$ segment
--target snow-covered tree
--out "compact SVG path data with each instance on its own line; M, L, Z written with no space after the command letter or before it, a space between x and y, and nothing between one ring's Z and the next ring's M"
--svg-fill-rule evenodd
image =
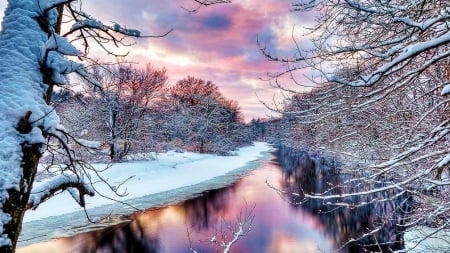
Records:
M102 85L102 90L93 94L94 98L92 106L97 110L92 110L100 124L100 129L106 129L107 135L102 137L103 140L110 144L110 156L112 160L120 160L127 154L133 144L137 144L145 134L147 127L144 120L150 110L150 103L160 96L159 92L167 82L167 77L165 69L158 70L149 64L143 69L134 68L129 65L120 64L116 66L108 66L98 67L93 71L94 79L99 81Z
M196 151L203 152L225 153L242 143L246 143L246 137L243 137L243 126L238 104L236 101L225 99L215 83L198 78L188 77L179 81L171 88L169 92L171 99L170 103L173 104L172 118L169 123L174 137L181 139L184 143L189 144L194 146Z
M316 24L307 32L311 43L305 43L294 35L295 55L285 57L273 55L262 45L262 51L269 59L280 62L286 66L285 70L272 76L273 80L279 80L275 84L287 91L287 87L281 87L281 77L287 75L301 85L311 85L299 81L298 77L307 69L313 73L311 78L317 88L307 94L294 96L284 114L296 117L314 136L313 144L320 148L330 149L349 158L367 162L367 168L370 173L359 179L370 184L382 180L386 181L385 187L374 188L350 194L357 195L394 190L413 193L419 206L407 226L433 224L437 230L450 228L448 213L450 209L450 203L447 196L450 188L449 173L450 154L449 145L450 121L448 117L450 86L450 46L450 10L447 1L434 1L422 0L408 1L398 0L392 1L325 0L321 1L300 1L294 4L295 11L317 13ZM430 205L430 198L435 203Z

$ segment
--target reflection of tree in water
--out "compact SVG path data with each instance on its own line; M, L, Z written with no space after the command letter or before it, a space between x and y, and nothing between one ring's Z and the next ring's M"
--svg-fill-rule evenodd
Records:
M82 241L80 248L77 248L78 252L89 253L99 252L106 253L139 253L151 253L162 252L162 248L158 237L158 233L149 232L145 223L147 219L134 219L133 221L79 235L74 238L75 241ZM215 226L221 222L221 220L229 210L229 200L235 192L236 184L226 188L207 191L197 198L187 201L180 206L184 211L186 215L186 220L190 222L190 228L194 228L196 232L203 231L207 231L215 228ZM153 219L159 219L158 217L162 213L151 211L143 216L154 215ZM201 249L210 250L210 248L201 247Z
M186 215L186 226L191 252L230 252L237 242L250 233L253 229L253 221L255 217L254 212L254 207L248 207L246 202L240 209L240 213L236 213L236 206L240 206L236 201L237 190L239 187L240 181L224 188L206 191L200 196L194 199L189 200L183 203L183 207ZM229 219L231 214L236 214L236 217ZM232 250L237 250L243 252L238 247ZM194 229L192 235L190 228Z
M225 214L229 211L230 198L232 198L235 193L236 188L236 184L224 188L213 190L208 191L203 193L202 196L186 201L183 206L185 208L186 216L186 220L190 221L190 226L198 231L207 230L219 223L219 220L226 216Z
M305 151L301 151L282 146L279 150L279 162L283 170L282 190L289 193L301 193L298 195L288 195L293 208L309 212L315 215L328 229L327 233L340 245L350 242L342 248L342 252L356 252L379 251L386 252L403 248L403 227L398 224L404 224L405 211L409 209L409 202L404 194L397 197L394 192L385 192L375 195L365 195L336 199L305 199L301 192L306 194L323 193L327 195L343 194L359 191L369 186L360 182L342 184L345 180L352 179L350 175L339 174L338 165L335 160L323 157L317 154L310 154ZM351 208L339 206L339 202L350 203ZM348 240L360 238L364 234L368 234L354 243ZM364 205L357 205L362 202L369 203ZM372 201L376 199L386 201Z
M135 220L135 221L103 229L80 235L83 237L83 244L84 248L79 252L88 253L100 252L105 253L153 253L160 252L160 245L157 236L149 236L145 234L143 226L140 224L139 220Z

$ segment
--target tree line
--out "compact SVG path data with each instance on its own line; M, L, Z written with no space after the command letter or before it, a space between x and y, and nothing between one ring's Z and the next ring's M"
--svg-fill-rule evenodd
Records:
M116 65L96 65L90 70L90 74L101 84L101 88L84 84L84 90L75 94L65 90L61 90L54 94L53 99L62 122L68 132L73 138L73 144L82 155L88 159L95 160L109 158L114 161L123 160L130 154L167 151L169 149L175 149L206 153L227 154L234 149L245 144L249 144L249 139L246 135L246 128L237 102L226 98L221 94L217 85L211 81L189 76L171 85L167 82L168 78L165 68L159 69L149 64L143 69L126 63ZM55 157L59 154L55 152L50 157Z

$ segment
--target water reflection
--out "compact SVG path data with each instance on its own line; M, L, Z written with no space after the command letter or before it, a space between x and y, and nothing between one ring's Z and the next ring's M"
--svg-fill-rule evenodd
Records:
M367 189L368 186L360 182L352 184L341 184L351 178L351 175L343 175L338 172L338 165L335 160L284 147L279 149L279 160L283 173L281 188L286 192L300 193L300 195L287 194L292 208L311 213L324 225L329 229L325 232L336 242L341 245L340 252L361 252L374 251L389 252L404 248L403 233L405 228L401 226L409 210L409 202L405 193L395 197L393 192L385 192L374 195L366 195L349 197L344 199L333 199L329 200L315 199L305 199L303 193L307 194L322 193L337 195ZM367 203L376 198L386 200L381 202L372 203L352 208L324 204L329 202L334 203L341 201L348 203L359 203L363 201ZM356 241L347 243L352 239L360 239Z
M305 253L335 251L340 244L350 238L356 237L367 228L372 226L371 222L377 221L377 212L369 209L349 210L344 209L330 210L320 202L312 201L299 205L294 203L299 199L280 195L265 184L266 180L273 186L290 191L297 191L300 183L304 190L312 192L325 189L330 183L337 183L336 178L321 175L321 170L309 170L307 175L303 168L318 164L309 159L293 159L280 159L282 167L276 161L266 162L258 169L252 172L233 185L225 188L205 192L202 196L179 204L138 213L130 217L133 221L109 228L82 234L72 237L33 245L19 249L19 253L43 252L47 253L82 252L177 252L192 252L191 248L199 252L220 252L224 249L216 243L223 236L226 242L232 240L233 232L230 228L235 228L239 221L239 214L246 210L253 210L252 230L233 245L231 252L300 252ZM362 252L362 248L352 243L340 252ZM216 241L210 240L215 236Z
M197 231L207 230L216 224L217 224L221 217L226 217L229 212L231 207L229 206L233 204L233 197L236 193L237 185L231 185L229 187L217 190L212 190L204 193L202 197L193 199L185 202L184 206L186 214L186 216L190 223L190 226Z

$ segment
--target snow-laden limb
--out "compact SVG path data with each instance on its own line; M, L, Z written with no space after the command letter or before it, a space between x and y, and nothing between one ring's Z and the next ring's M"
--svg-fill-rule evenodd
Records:
M81 64L70 60L65 59L63 55L59 52L55 51L48 51L47 56L45 62L48 69L52 70L52 77L51 75L52 81L56 84L61 85L66 84L66 75L75 72L80 74L85 73L81 70L85 67ZM88 77L86 75L82 77Z
M80 138L78 138L74 140L80 144L78 145L81 145L85 147L93 149L97 149L101 148L102 144L101 142L88 140Z
M401 166L400 162L405 159L410 157L414 154L423 149L427 147L435 144L440 141L447 136L450 132L450 120L446 120L434 129L431 132L430 136L416 146L414 146L383 163L374 165L373 168L381 169L387 170L380 172L383 173L392 168L393 167Z
M193 0L196 2L202 5L206 5L204 6L210 5L226 3L231 3L231 0Z
M335 76L329 78L330 82L342 83L351 86L371 86L381 81L384 76L398 71L395 67L399 66L403 68L405 63L409 60L423 53L428 51L450 43L450 31L442 35L431 40L425 42L421 42L409 45L404 48L401 53L390 61L381 66L376 70L370 73L370 75L360 76L360 79L355 81L349 81L345 79L340 79ZM442 92L442 95L446 95L447 93Z
M450 162L450 151L448 155L447 153L447 156L438 163L437 166L439 168L443 167L449 164Z
M199 6L207 6L216 4L231 3L231 0L194 0L195 2L199 4Z
M253 212L255 207L254 205L250 210L247 205L244 210L241 210L240 214L237 220L237 223L234 228L229 228L231 231L233 236L231 240L227 242L225 241L225 237L223 234L222 237L221 246L224 248L223 253L229 253L231 250L233 245L242 237L246 235L253 230L253 225L254 216Z
M73 31L79 30L83 28L93 28L101 30L107 30L107 28L101 21L94 19L85 19L78 21L73 24L70 31L63 36L65 36L70 35L68 34L75 32Z
M105 33L114 32L127 36L134 37L141 37L141 33L139 30L135 29L129 29L124 27L119 24L116 23L110 26L105 24L99 20L92 18L91 17L84 14L85 13L79 13L82 15L79 15L83 17L86 19L83 19L79 20L74 23L69 31L63 35L65 37L77 31L85 29L96 29L101 31Z
M53 50L57 51L62 54L66 55L77 56L82 54L82 52L78 50L75 46L68 42L66 38L64 38L57 34L53 34L48 40L45 45L45 50Z
M237 219L236 224L226 224L226 227L231 234L231 239L227 239L227 231L224 230L218 231L207 240L210 243L215 246L217 252L230 253L234 244L237 243L240 238L246 235L251 232L253 228L254 214L253 214L255 206L253 206L250 210L247 205L244 209L242 209ZM193 247L191 238L190 237L190 232L188 227L186 227L189 244L189 250L194 253L199 253ZM221 221L220 227L222 228L224 221ZM223 249L223 251L219 251L219 249Z
M419 22L415 21L411 18L407 16L408 17L394 17L393 20L395 22L401 22L409 26L416 27L422 30L425 30L429 28L433 25L439 22L445 21L448 17L449 16L444 14L446 13L443 13L443 15L439 15L439 16L434 18L428 19L423 22Z
M95 44L108 54L115 56L125 56L129 53L117 54L116 49L120 47L133 45L135 43L126 38L157 38L164 37L172 31L171 29L164 33L159 35L143 35L140 30L126 28L122 25L117 23L107 24L95 18L81 10L81 4L79 7L75 5L75 1L72 0L71 3L66 5L68 22L70 26L68 30L63 32L61 36L66 38L70 38L71 43L72 42L80 41L84 48L84 52L87 56L91 44Z
M95 192L92 186L84 178L74 174L69 175L62 174L49 179L42 182L36 183L31 193L28 203L28 209L34 209L38 207L40 203L45 201L59 192L68 189L74 198L80 205L80 206L84 207L84 195L94 196ZM72 189L77 189L77 191L73 191Z
M128 36L139 37L141 36L141 32L139 30L133 29L128 29L122 26L121 25L116 23L116 24L113 25L113 30L116 32L127 35Z
M245 223L243 222L239 222L238 225L238 230L234 232L233 239L226 244L223 244L224 248L225 247L223 252L225 253L229 253L231 249L232 245L236 243L240 237L244 236L247 233L244 231L244 227Z
M449 95L450 93L450 84L447 84L447 86L446 84L442 90L441 94L442 96Z

